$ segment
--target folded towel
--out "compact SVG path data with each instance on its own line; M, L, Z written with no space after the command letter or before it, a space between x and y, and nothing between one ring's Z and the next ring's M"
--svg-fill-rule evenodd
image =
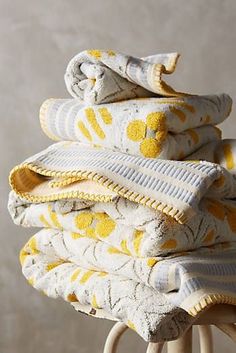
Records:
M160 341L174 339L186 329L193 321L182 308L194 317L205 308L217 303L227 303L236 304L236 269L235 262L236 250L233 245L227 243L228 249L223 246L214 250L203 249L191 254L168 259L158 262L158 258L136 259L107 246L104 242L86 238L80 236L76 237L71 232L48 229L39 232L30 239L21 252L20 257L24 275L35 288L52 297L61 297L68 301L74 302L78 301L85 306L91 304L94 309L103 309L116 318L125 322L134 329L147 341ZM153 290L154 285L158 290Z
M12 191L9 200L9 211L15 223L25 227L43 227L72 232L75 239L81 237L105 242L109 249L116 249L117 253L121 252L134 257L162 257L174 253L225 242L233 242L236 238L236 200L225 200L221 201L207 198L201 201L197 214L184 224L180 224L163 213L119 197L113 202L106 203L78 200L62 200L51 202L35 203L22 199Z
M69 63L65 75L65 83L70 94L74 97L78 97L87 103L94 104L112 102L139 97L148 97L156 94L167 96L176 96L180 94L175 91L162 80L162 74L169 74L173 72L175 68L179 54L175 53L163 54L155 55L140 59L130 56L115 52L111 50L104 51L98 50L87 50L77 54Z
M232 199L236 197L236 183L235 176L219 165L203 161L187 161L183 162L166 160L150 159L140 157L93 147L74 142L68 143L60 142L50 146L45 150L29 158L20 165L13 169L10 175L10 182L13 189L20 197L36 202L54 201L60 199L80 198L94 201L109 202L120 196L160 211L183 223L192 217L199 209L199 201L206 196L211 198ZM89 188L82 180L90 180Z
M96 106L89 106L77 100L61 99L50 99L44 102L40 110L41 127L48 136L54 140L66 140L75 141L102 146L110 149L150 158L173 159L183 159L210 141L219 140L222 132L215 125L221 123L230 113L232 102L231 98L225 94L206 96L194 96L182 98L156 98L138 99Z

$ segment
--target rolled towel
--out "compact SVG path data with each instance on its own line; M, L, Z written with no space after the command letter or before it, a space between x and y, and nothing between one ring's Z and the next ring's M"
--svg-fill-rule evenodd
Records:
M162 74L169 74L173 72L175 68L179 54L175 53L153 55L142 59L123 54L110 50L85 50L72 58L67 67L65 75L65 81L68 91L73 97L78 98L89 104L96 104L112 102L140 97L148 97L156 95L173 96L181 95L174 90L162 80Z

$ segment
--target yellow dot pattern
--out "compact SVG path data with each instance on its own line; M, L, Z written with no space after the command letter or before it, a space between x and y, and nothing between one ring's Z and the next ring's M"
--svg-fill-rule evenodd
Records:
M166 139L167 131L165 122L166 118L164 112L154 112L150 113L146 116L146 121L141 120L137 119L130 122L127 127L126 132L128 139L134 142L140 142L140 152L144 157L151 158L156 158L160 154L162 147L163 141Z
M161 151L161 147L159 143L156 139L152 138L146 138L141 142L140 146L140 150L143 156L149 158L153 158L157 157L160 153Z
M127 128L127 135L129 139L136 142L137 141L142 141L146 134L146 123L141 120L135 120L131 122L130 122Z
M95 229L96 233L100 236L99 237L105 238L109 236L111 232L115 229L116 223L111 219L105 219L100 221L96 224Z

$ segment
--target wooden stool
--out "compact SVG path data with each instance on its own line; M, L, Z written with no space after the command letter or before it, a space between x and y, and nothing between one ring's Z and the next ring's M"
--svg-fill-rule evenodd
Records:
M200 315L196 320L193 325L197 325L200 339L200 353L213 353L213 343L210 325L214 325L228 336L236 343L236 306L226 305L215 305ZM185 334L175 341L166 342L168 353L192 353L192 326ZM114 325L109 334L106 341L103 353L116 353L117 349L118 343L122 335L128 328L125 324L119 322ZM149 343L147 348L146 353L161 353L164 343Z

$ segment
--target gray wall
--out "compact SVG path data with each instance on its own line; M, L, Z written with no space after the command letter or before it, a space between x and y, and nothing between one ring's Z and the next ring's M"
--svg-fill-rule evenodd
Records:
M122 0L98 0L94 1L68 0L42 0L38 1L22 0L0 0L0 84L1 96L0 135L1 197L0 210L1 224L0 289L0 353L20 353L65 352L70 353L101 352L104 337L111 326L110 322L89 318L78 314L66 303L47 298L38 293L28 285L21 274L18 258L18 251L34 230L21 229L13 225L6 211L8 188L7 178L10 168L28 156L48 146L50 142L42 133L39 126L38 115L40 105L47 97L68 97L62 77L68 60L77 52L87 48L109 48L139 56L143 56L158 52L179 51L182 55L177 71L171 80L176 88L197 93L215 93L224 91L236 98L235 48L236 36L236 0L152 0L148 1ZM143 352L145 344L134 334L129 333L124 341L123 351ZM216 353L221 351L224 346L224 353L236 351L229 340L217 333L216 338ZM235 137L236 129L234 111L230 117L222 126L225 137Z

